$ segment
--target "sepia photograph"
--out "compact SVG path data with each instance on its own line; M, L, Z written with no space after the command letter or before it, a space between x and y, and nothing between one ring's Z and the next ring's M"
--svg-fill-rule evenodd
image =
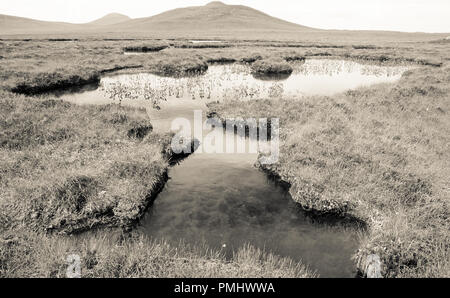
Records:
M441 279L450 277L450 2L446 0L226 0L222 1L194 0L145 1L141 0L2 0L0 11L0 279L145 279L168 295L279 294L300 280L395 278Z

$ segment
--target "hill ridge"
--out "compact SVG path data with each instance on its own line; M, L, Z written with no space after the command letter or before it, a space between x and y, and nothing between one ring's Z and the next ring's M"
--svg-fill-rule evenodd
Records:
M88 23L86 24L94 25L98 25L102 26L111 25L131 20L131 18L123 14L122 14L114 12L106 15L100 18L95 20Z
M219 30L223 31L244 30L289 30L293 31L312 30L318 30L283 20L269 15L265 13L250 7L242 5L228 5L218 1L214 1L202 6L192 6L181 8L172 9L153 16L135 19L125 23L121 23L120 26L112 26L116 29L121 29L125 31L132 30L146 31L147 29L170 31L177 31L181 30L188 31L204 31Z
M223 31L257 30L264 31L269 30L273 31L284 30L294 31L319 30L300 25L277 18L250 7L242 5L229 5L219 1L214 1L202 6L192 6L172 9L152 16L134 19L132 19L127 16L116 12L107 14L103 17L87 23L81 24L77 24L62 22L51 22L19 17L0 15L0 34L44 33L67 32L73 33L90 31L125 32L188 31L202 31L209 32L214 30Z

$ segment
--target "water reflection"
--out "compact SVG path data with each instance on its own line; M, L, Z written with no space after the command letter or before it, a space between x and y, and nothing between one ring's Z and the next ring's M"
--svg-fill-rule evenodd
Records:
M104 103L112 99L123 104L135 105L138 100L148 101L155 107L159 107L162 102L178 99L201 100L205 102L232 100L249 100L257 98L273 98L315 95L330 95L347 90L378 83L397 81L407 67L384 67L372 65L363 65L352 61L312 59L301 63L294 64L294 72L289 76L260 76L252 74L250 68L246 65L239 64L225 65L212 65L204 75L178 78L161 76L147 73L110 76L102 78L100 88L94 91L96 95L86 94L84 99L79 93L75 99L85 104L89 96L89 103Z
M292 75L290 74L264 74L252 73L252 75L255 79L265 81L282 81L287 79Z
M135 74L102 78L101 90L108 96L113 98L123 96L132 99L142 98L156 100L155 101L179 98L189 98L195 100L218 101L238 99L245 100L267 97L281 97L315 95L330 95L350 89L377 83L392 82L400 78L406 67L385 67L370 65L362 65L354 62L334 60L308 60L303 63L295 64L293 75L264 76L252 74L248 66L239 64L227 65L212 65L204 75L181 78L162 77L152 74Z
M303 261L325 277L354 277L354 266L351 257L358 245L357 231L349 228L333 227L312 222L306 214L300 211L286 190L267 178L266 174L252 167L258 155L245 153L241 154L195 154L169 170L170 180L151 208L140 228L142 232L158 239L164 238L175 245L181 240L194 244L204 243L229 255L235 250L248 243L271 251L279 255ZM365 85L398 80L406 67L386 67L362 65L354 62L333 60L308 60L304 63L295 64L293 75L281 80L254 77L248 66L239 64L211 66L203 76L178 78L162 77L152 74L127 74L102 78L100 87L94 90L90 87L80 93L59 95L65 100L81 104L108 104L113 100L129 106L146 107L155 131L169 132L173 119L180 117L193 121L193 110L201 110L205 115L207 102L235 99L246 100L264 97L274 98L311 95L328 95ZM225 135L224 138L234 138L234 135Z
M268 179L266 175L252 167L256 155L229 155L221 154L207 155L203 154L193 156L170 170L169 174L171 178L142 223L142 232L156 239L164 239L175 245L182 239L187 243L197 245L204 242L209 247L220 250L228 256L241 247L248 243L260 248L264 248L278 255L289 257L298 261L302 261L318 272L323 277L355 277L354 265L350 257L357 248L358 238L356 229L325 225L315 223L299 209L285 189Z

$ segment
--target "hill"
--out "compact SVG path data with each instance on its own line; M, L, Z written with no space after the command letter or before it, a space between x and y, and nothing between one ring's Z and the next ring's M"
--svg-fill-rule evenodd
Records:
M50 22L5 15L0 15L0 34L67 33L92 32L157 32L161 31L168 32L185 32L189 31L202 32L221 31L219 32L249 30L266 31L282 30L295 31L310 31L314 29L285 21L268 15L252 8L240 5L227 5L221 2L216 1L203 6L197 6L174 9L154 16L135 19L131 19L127 16L116 13L109 14L95 21L84 24L75 24L60 22Z
M448 34L413 33L382 31L322 30L304 26L276 18L255 9L241 5L227 5L217 0L204 6L194 6L174 9L154 16L132 19L122 14L115 13L109 14L97 20L83 24L75 24L63 22L50 22L0 14L0 36L9 36L18 35L33 38L39 34L44 36L48 35L66 37L80 36L122 38L207 38L279 40L298 40L314 42L356 42L373 43L379 41L399 42L404 41L431 41L445 38Z
M35 33L54 33L66 31L71 31L83 29L84 25L78 25L69 23L59 22L55 22L41 21L27 18L5 15L0 15L0 34L12 34Z
M131 20L131 18L125 15L117 13L111 13L101 18L96 20L89 23L88 22L89 25L102 26L106 26L124 22Z
M64 33L71 33L95 31L108 28L111 25L132 20L129 17L122 14L112 13L101 18L91 22L83 24L76 24L64 22L54 22L44 21L27 18L5 15L0 15L0 34L33 34L37 33L41 34Z
M219 31L252 30L288 30L292 31L305 30L314 30L314 29L285 21L268 15L255 9L246 6L238 5L227 5L221 2L216 1L203 6L197 6L175 9L150 17L135 19L113 26L114 31L135 31L139 32L160 30L165 31Z

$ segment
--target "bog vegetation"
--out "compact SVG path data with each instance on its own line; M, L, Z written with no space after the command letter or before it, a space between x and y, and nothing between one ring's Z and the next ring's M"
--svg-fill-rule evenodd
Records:
M119 40L115 39L95 40L78 38L70 41L32 40L2 40L0 47L0 275L7 277L39 276L60 277L65 273L65 256L71 252L81 253L85 277L272 277L312 277L314 273L303 265L249 247L239 250L230 261L218 253L182 246L176 248L135 236L131 230L164 184L173 154L169 148L170 134L156 134L145 110L112 104L104 106L79 106L61 101L44 92L89 83L97 84L101 75L107 72L151 72L166 75L181 75L206 72L209 63L225 62L248 63L256 73L291 73L291 63L312 57L332 57L376 63L415 65L414 69L404 74L400 82L352 90L330 97L283 98L276 101L265 99L242 102L234 101L211 105L209 109L222 117L279 117L282 126L281 162L264 169L289 183L292 196L303 208L319 214L332 214L363 221L368 225L368 231L355 254L355 266L363 270L366 256L376 253L382 258L384 277L450 277L449 164L450 60L446 43L384 44L340 44L230 41L226 46L178 46L184 42L167 41L167 48L144 55L123 55L123 49L158 49L162 41ZM66 234L78 234L97 229L97 234L85 233L69 239Z
M257 74L273 75L276 74L290 74L294 71L290 64L286 62L281 59L266 59L264 60L259 60L253 63L252 66L252 71Z

